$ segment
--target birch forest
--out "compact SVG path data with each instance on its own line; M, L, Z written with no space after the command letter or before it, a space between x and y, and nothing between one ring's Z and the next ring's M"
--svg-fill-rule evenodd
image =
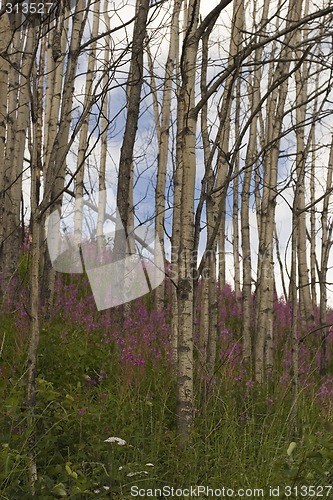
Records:
M178 498L333 498L333 172L333 0L36 0L1 0L0 9L0 499L52 500L58 498L83 499Z

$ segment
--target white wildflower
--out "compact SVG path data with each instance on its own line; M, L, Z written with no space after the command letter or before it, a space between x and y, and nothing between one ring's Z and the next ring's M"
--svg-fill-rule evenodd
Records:
M136 475L143 474L148 474L148 472L146 471L140 471L136 472L131 472L127 474L127 477L132 477Z
M147 466L154 467L154 464L150 463L146 463L145 465Z
M126 441L120 438L116 437L110 437L103 441L106 442L111 443L115 443L121 446L123 446L127 444Z

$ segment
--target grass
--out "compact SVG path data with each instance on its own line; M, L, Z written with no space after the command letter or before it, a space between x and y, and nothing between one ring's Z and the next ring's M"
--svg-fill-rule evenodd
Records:
M84 499L131 498L131 486L148 490L168 486L176 488L205 485L211 488L266 488L284 485L330 484L332 474L333 456L332 407L327 399L325 405L318 395L320 384L314 375L303 385L298 402L298 435L293 437L290 427L290 386L280 382L285 369L280 356L274 380L268 390L260 388L242 376L236 359L220 363L209 399L205 402L200 391L196 391L196 408L191 443L183 449L178 446L175 426L176 388L174 369L168 358L168 345L156 333L162 321L150 321L144 302L135 307L127 331L113 332L112 319L102 327L92 313L79 321L72 309L83 305L81 297L65 308L59 309L50 320L42 325L38 364L38 397L36 411L37 438L36 448L39 477L35 492L38 500L59 498ZM3 402L0 420L0 499L30 499L28 479L28 441L31 430L27 425L25 406L25 362L27 342L26 319L18 312L2 316L2 329L5 334L1 362L0 389ZM127 444L122 446L104 441L111 436L122 438ZM232 323L238 327L240 318L232 317ZM290 441L295 441L296 447L290 452ZM287 498L281 490L279 498ZM88 330L87 321L93 326Z

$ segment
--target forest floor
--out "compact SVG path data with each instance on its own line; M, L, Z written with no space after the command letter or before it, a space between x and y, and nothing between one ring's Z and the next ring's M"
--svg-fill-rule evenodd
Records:
M169 327L169 305L161 314L154 311L149 295L133 302L122 331L117 331L112 310L97 312L92 298L76 282L59 278L56 288L54 309L50 318L42 323L38 362L36 421L37 429L36 449L38 468L36 499L43 500L66 497L75 499L144 498L189 497L240 497L291 498L333 497L333 381L332 336L329 337L328 362L330 376L319 378L320 339L313 334L300 344L300 391L298 399L297 430L293 432L291 404L290 306L283 301L275 299L275 366L269 383L259 388L246 373L241 364L241 304L228 286L221 295L218 356L214 378L208 381L200 365L197 349L195 353L195 412L191 440L185 448L179 448L176 431L176 386L175 367L170 360ZM23 290L5 303L1 319L0 391L3 403L0 418L0 499L30 499L28 476L30 429L26 409L26 362L30 320L27 312L28 292ZM111 440L111 436L126 441Z

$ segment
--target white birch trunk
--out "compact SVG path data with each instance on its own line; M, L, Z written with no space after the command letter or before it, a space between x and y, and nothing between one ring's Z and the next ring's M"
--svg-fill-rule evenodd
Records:
M178 354L177 377L177 432L182 442L188 439L193 416L193 281L191 275L193 261L194 227L194 193L196 169L195 147L196 133L196 117L189 114L195 103L195 75L198 41L194 36L198 24L199 2L191 0L188 6L188 22L186 36L184 41L181 62L182 84L179 97L179 103L184 117L177 132L177 140L181 139L182 149L182 166L183 170L182 183L182 192L180 234L177 293L178 303Z
M289 71L292 52L290 48L295 32L286 35L284 42L284 48L278 61L273 76L272 84L277 85L271 94L266 111L267 115L266 136L267 143L272 144L264 159L264 185L261 206L261 212L259 244L259 257L260 265L259 282L260 294L257 303L257 335L255 349L255 377L257 382L262 383L265 378L265 374L269 377L273 366L273 310L274 288L274 270L273 251L275 204L279 149L279 141L285 104L288 88L287 78ZM293 19L300 17L301 13L302 2L298 1L294 3L290 3L289 8L287 24Z
M0 272L4 271L3 267L4 257L3 241L4 229L4 224L5 178L4 180L5 172L5 149L7 126L7 96L9 81L8 82L9 68L9 63L3 56L0 59ZM5 53L8 49L10 42L11 33L8 15L5 13L0 19L0 52Z
M88 135L89 119L90 115L87 113L83 121L80 131L79 145L78 149L77 166L78 171L76 175L75 194L76 201L75 205L74 222L74 241L76 245L80 244L82 239L83 196L85 165L85 159L87 147ZM90 48L88 62L86 77L84 103L84 109L88 109L90 103L93 99L92 90L96 60L96 41L93 41ZM94 4L93 17L93 23L91 35L93 39L98 35L99 19L100 1L96 1Z
M176 0L174 4L170 30L170 42L165 73L165 81L163 91L163 97L161 115L161 121L159 138L158 161L157 179L155 200L156 226L156 231L162 247L163 254L164 256L164 236L165 192L168 158L170 119L172 98L173 76L176 60L178 55L179 35L179 18L181 7L183 0ZM156 306L157 310L161 310L164 304L165 286L165 281L156 290Z
M7 188L5 198L5 207L6 217L4 251L4 255L5 283L8 283L17 270L21 236L20 219L20 213L22 189L22 175L26 142L27 132L29 121L29 103L30 99L29 90L32 65L32 58L34 47L34 30L29 27L26 32L22 34L22 40L19 42L23 49L22 58L20 62L20 72L15 69L16 73L21 76L15 76L15 80L18 81L18 88L17 101L9 104L13 111L15 110L14 127L8 126L8 132L9 140L6 148L5 171L5 183Z
M330 195L328 194L324 199L321 218L322 236L321 260L320 271L320 312L321 338L320 361L320 374L323 378L327 372L327 341L328 329L326 325L327 321L327 277L329 256L332 246L332 238L333 226L332 222L329 218L329 207ZM332 139L330 150L329 161L327 169L326 188L326 192L330 194L332 188L333 168L333 137Z
M100 192L98 206L97 233L97 241L99 253L101 254L103 245L103 226L105 221L106 201L105 195L101 196L101 192L106 191L106 184L105 180L106 174L107 145L108 119L108 106L109 100L108 93L106 93L103 99L101 126L102 131L101 140L101 154L99 174L99 190ZM110 51L109 49L111 41L111 36L107 34L105 42L104 61L105 73L103 79L103 88L107 88L109 78L107 70L109 66L110 58ZM108 12L108 0L105 0L104 5L104 19L107 30L110 30L110 18Z

